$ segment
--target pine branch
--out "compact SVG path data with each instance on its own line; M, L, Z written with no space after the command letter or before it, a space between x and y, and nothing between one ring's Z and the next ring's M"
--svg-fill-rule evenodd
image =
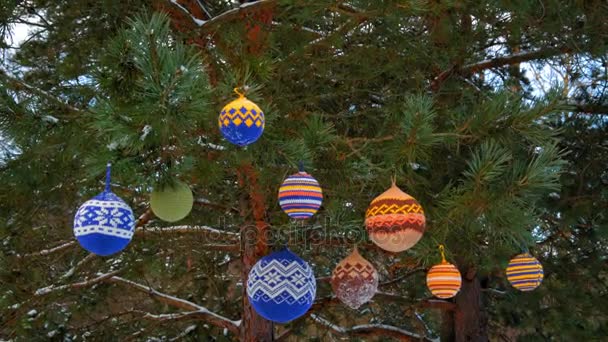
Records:
M213 241L216 237L227 238L233 240L240 240L240 234L238 233L225 231L206 226L193 226L183 225L181 226L159 227L138 227L135 232L136 236L147 233L168 234L182 234L199 233L208 234L214 237ZM76 245L76 240L72 240L56 247L22 255L18 257L27 257L44 256L61 251L68 248ZM240 248L240 244L237 243L233 244L213 244L205 245L205 248L210 249L238 252ZM148 211L140 216L137 222L141 222L142 225L149 220L150 216ZM72 276L71 275L64 275L65 277Z
M93 253L89 253L86 257L79 261L76 265L71 268L64 274L59 278L61 279L65 279L70 277L75 274L76 271L85 264L92 260L97 256Z
M225 231L217 229L207 226L197 226L183 225L181 226L159 227L141 227L136 230L136 234L147 233L203 233L221 236L227 237L233 239L239 239L240 235L239 233Z
M179 3L178 2L177 0L169 0L170 4L171 3L178 8L183 12L189 16L196 25L200 27L201 26L207 22L205 21L195 17L189 10Z
M386 281L380 284L379 286L386 286L400 281L416 274L417 273L425 271L425 268L420 267L409 270L407 273Z
M218 327L227 329L234 334L238 334L241 321L235 321L213 312L204 307L189 301L166 294L158 291L148 286L116 276L107 279L108 282L116 283L127 286L141 292L147 293L152 297L157 300L168 305L185 310L190 310L191 312L185 314L196 316L196 320L203 320ZM158 317L162 317L167 318L167 316L157 316Z
M570 106L572 106L575 110L577 112L588 114L608 115L608 105L599 104L593 103L571 103Z
M203 28L207 28L222 21L233 17L239 14L244 11L248 11L260 8L266 6L272 5L278 1L276 0L260 0L255 2L249 2L241 4L240 6L229 10L209 19L199 26Z
M43 296L53 292L69 289L77 289L92 286L99 283L104 282L120 284L148 294L155 299L170 306L184 310L188 310L188 312L173 314L166 314L156 315L148 313L143 318L158 320L175 320L193 317L193 319L205 321L221 328L227 329L233 333L238 335L240 321L235 321L213 312L202 306L186 300L163 293L156 290L151 287L117 276L120 271L115 271L99 275L95 278L85 281L58 286L53 285L39 289L33 294L36 296Z
M77 241L73 240L52 248L40 250L40 251L21 255L18 257L28 257L43 256L51 254L56 252L61 251L75 245Z
M4 79L6 84L16 91L24 90L32 94L38 95L51 101L72 112L78 113L82 113L82 110L71 105L65 102L56 96L48 92L34 86L28 84L11 75L5 70L0 67L0 79Z
M190 325L184 329L184 331L180 333L180 334L169 340L170 342L177 341L183 338L191 333L196 330L197 326L198 325L192 324L194 325Z
M85 281L74 283L58 286L52 285L36 290L34 294L36 296L43 296L53 292L61 291L69 289L76 289L80 288L89 287L96 284L104 281L114 276L120 272L118 271L111 272L99 275L95 278Z
M399 328L394 326L382 324L371 324L359 325L348 328L339 326L315 314L309 316L318 324L322 325L331 329L333 333L345 336L358 336L362 337L385 336L396 338L397 340L404 341L419 341L438 342L438 339L434 339Z
M555 48L548 48L525 52L516 53L511 55L498 57L470 64L460 67L455 65L449 69L442 72L437 76L434 79L431 84L431 89L436 92L441 86L451 75L456 74L463 76L466 76L480 72L488 69L511 65L538 59L544 59L563 54L570 53L574 50L566 46Z
M203 3L201 0L196 0L197 3L201 9L207 16L208 18L212 18L212 16L210 12L207 8Z

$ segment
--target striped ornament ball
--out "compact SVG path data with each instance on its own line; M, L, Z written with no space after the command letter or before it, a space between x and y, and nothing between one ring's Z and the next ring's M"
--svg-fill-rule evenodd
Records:
M433 295L439 298L445 299L454 297L460 290L462 282L461 274L455 265L445 262L435 265L428 271L426 279L427 286Z
M425 229L426 222L423 208L413 197L405 193L393 182L392 187L373 200L367 210L366 214L365 225L370 239L379 247L390 252L402 252L414 246L421 238Z
M278 197L281 208L288 216L294 219L307 219L313 216L318 210L322 204L323 196L322 190L317 180L303 170L286 178L280 187Z
M537 288L542 282L544 277L543 268L541 264L538 260L528 253L524 253L516 256L510 261L506 270L508 280L512 286L521 291L531 291Z

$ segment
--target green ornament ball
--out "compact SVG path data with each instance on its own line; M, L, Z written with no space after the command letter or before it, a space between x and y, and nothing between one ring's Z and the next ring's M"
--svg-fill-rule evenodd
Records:
M160 189L156 189L151 193L150 200L151 211L159 218L165 221L170 222L178 221L186 217L192 209L194 200L192 192L188 185L181 182L177 182L171 186L166 186Z

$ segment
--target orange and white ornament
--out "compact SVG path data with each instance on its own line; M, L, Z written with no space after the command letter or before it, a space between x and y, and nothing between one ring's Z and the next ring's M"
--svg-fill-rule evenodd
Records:
M338 263L333 272L331 278L331 282L332 288L337 297L346 305L353 309L357 309L362 305L370 300L376 293L378 286L378 274L376 270L370 262L363 258L355 247L351 254Z
M446 261L444 251L444 246L440 244L439 248L441 255L443 261L439 264L435 265L428 271L426 279L427 286L433 295L439 298L446 299L454 297L460 290L462 282L461 274L456 266Z
M421 238L425 229L426 223L423 209L416 199L399 189L393 180L391 188L373 200L367 210L366 215L365 223L368 234L370 238L376 245L385 250L392 252L402 252L414 246Z

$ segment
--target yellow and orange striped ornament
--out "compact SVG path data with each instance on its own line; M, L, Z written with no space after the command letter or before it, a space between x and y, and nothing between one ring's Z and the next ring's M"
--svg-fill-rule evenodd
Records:
M387 251L396 253L404 251L415 245L421 238L425 229L426 222L423 208L413 197L407 194L397 187L393 178L392 186L386 191L373 200L367 210L366 214L365 225L370 239L378 246Z
M513 287L521 291L531 291L537 288L541 283L544 277L543 267L538 260L528 253L522 253L511 259L506 270L508 280Z
M444 251L444 246L439 244L439 248L441 255L443 261L439 264L435 265L428 271L426 279L427 286L433 295L439 298L446 299L454 297L459 291L461 287L462 281L461 275L456 266L446 261Z

